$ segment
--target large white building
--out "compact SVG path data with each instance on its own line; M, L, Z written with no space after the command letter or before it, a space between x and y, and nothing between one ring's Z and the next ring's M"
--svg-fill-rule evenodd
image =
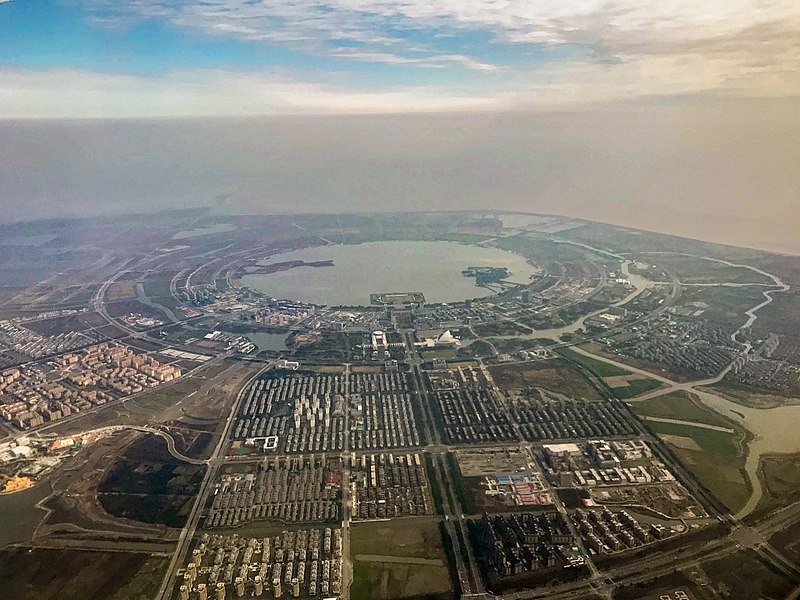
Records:
M381 330L374 330L371 335L371 340L373 351L377 359L381 360L385 360L388 347L388 341L385 332Z

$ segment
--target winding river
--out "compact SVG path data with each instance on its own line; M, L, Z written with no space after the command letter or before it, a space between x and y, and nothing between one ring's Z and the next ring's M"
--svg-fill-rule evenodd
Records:
M659 396L681 390L695 394L704 405L740 424L752 434L753 438L748 444L745 470L752 488L751 496L734 517L742 518L750 514L757 506L763 495L762 485L758 474L761 457L765 455L800 452L800 405L788 405L772 408L751 408L737 403L711 391L705 387L721 381L730 369L730 364L715 377L687 383L675 382L663 376L630 366L622 362L574 348L578 352L629 371L640 373L665 383L665 387L630 400L634 402ZM758 268L707 257L693 257L720 263L737 268L743 268L772 279L775 284L762 293L765 299L746 311L747 320L730 336L735 340L740 332L757 321L759 310L773 301L773 294L787 291L790 287L777 277ZM631 278L632 285L653 285L654 283L641 277ZM742 353L748 353L752 348L749 342L743 345ZM570 330L571 326L565 330L553 330L564 332ZM624 272L628 265L623 264ZM627 302L630 298L621 301Z

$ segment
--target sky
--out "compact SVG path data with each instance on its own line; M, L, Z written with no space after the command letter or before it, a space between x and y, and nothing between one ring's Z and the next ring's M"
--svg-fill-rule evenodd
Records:
M632 99L702 94L718 97L788 97L800 95L800 4L794 0L656 0L0 0L0 118L101 118L512 110L562 107Z
M800 6L797 0L301 0L0 0L0 220L13 221L213 205L235 212L343 212L373 210L500 209L563 214L698 238L800 254L796 225L800 220Z

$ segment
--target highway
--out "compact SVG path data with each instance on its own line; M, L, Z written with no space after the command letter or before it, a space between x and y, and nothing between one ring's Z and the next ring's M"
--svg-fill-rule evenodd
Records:
M350 411L346 409L344 417L344 441L341 454L342 464L341 488L342 492L342 510L343 514L342 525L342 589L341 600L349 600L351 587L353 579L353 566L350 547L350 529L352 517L351 478L350 429ZM345 364L344 379L344 394L348 407L350 403L350 384L349 380L350 364Z
M707 542L689 542L679 550L659 551L657 546L652 554L634 562L602 570L596 565L584 547L580 546L591 573L591 578L544 589L535 589L498 596L504 600L534 600L540 598L571 600L595 593L610 599L613 591L619 587L647 581L701 561L724 557L748 548L758 553L763 559L790 578L800 581L800 570L766 541L772 534L800 519L800 503L780 511L752 527L745 526L737 519L728 515L686 469L672 458L660 441L647 433L632 412L629 417L641 437L653 446L660 458L671 466L685 486L706 504L731 533ZM429 456L433 466L430 486L441 490L443 524L452 541L458 582L464 598L484 598L488 594L469 540L468 522L459 504L453 475L445 459L451 448L443 444L434 416L434 408L421 367L422 361L416 351L412 331L404 333L412 379L415 384ZM102 428L107 430L132 429L160 436L166 441L168 450L173 457L191 464L205 464L207 468L191 510L156 596L157 600L169 600L179 571L184 563L220 466L230 459L224 455L229 435L244 391L264 370L252 375L239 389L214 450L207 460L192 459L177 451L174 438L166 431L146 426L119 426ZM346 410L342 453L342 533L343 549L342 600L349 600L353 574L350 533L352 519L351 458L348 416ZM690 391L721 381L732 367L733 362L715 377L685 383L574 347L575 352L659 381L665 386L631 401L643 400L680 390ZM184 277L184 287L191 287L191 278L202 270L218 263L213 282L227 267L229 280L231 266L237 262L264 250L259 248L232 253L179 271L170 282L170 293L177 298ZM91 307L107 321L134 338L141 338L146 332L129 327L109 314L105 300L109 288L121 277L135 268L130 266L105 280L92 298ZM736 265L722 260L699 257L733 266L748 268L773 279L774 285L764 284L763 301L746 311L747 321L732 334L733 341L758 318L757 312L773 300L773 294L785 291L790 288L773 275L745 265ZM671 285L669 297L649 316L665 311L680 294L682 284L673 274L670 281L660 285ZM561 240L550 241L570 244L629 263L624 256L583 244ZM581 370L599 390L606 389L601 379L582 366ZM556 493L552 493L557 508L571 528L575 529ZM159 257L151 253L137 262L137 269ZM349 365L345 365L345 397L349 399ZM642 290L637 290L616 304L621 306L634 298ZM215 358L191 371L191 375L219 359ZM535 331L529 336L495 336L520 338L541 336ZM603 288L606 275L603 271L601 282L594 293ZM752 347L745 343L741 355L746 355ZM207 254L220 253L223 249L214 249ZM556 343L555 347L575 344ZM62 420L52 426L62 425L66 420ZM136 395L117 401L125 402ZM518 429L515 419L509 419Z
M75 437L96 434L111 434L121 431L137 431L158 436L165 440L168 451L173 457L183 462L196 465L205 465L209 461L202 459L195 459L184 455L177 450L174 438L168 432L154 427L135 425L114 425L85 431L67 437ZM39 432L35 432L34 436L39 437ZM81 413L82 416L87 413Z
M462 597L469 597L475 594L483 594L485 589L472 552L467 525L462 512L456 509L458 503L454 495L453 487L448 468L443 461L447 448L442 445L440 435L431 411L431 400L420 368L421 360L414 345L413 333L408 331L403 334L407 350L407 362L411 367L411 373L417 392L417 399L423 415L423 430L428 444L435 480L428 481L430 486L437 486L441 492L442 504L445 519L444 526L452 542L453 549ZM459 541L459 533L466 549L467 556L463 555Z
M169 600L174 586L176 574L182 566L200 520L209 493L213 487L213 483L219 466L224 460L224 451L227 445L229 435L240 403L244 393L253 381L259 377L267 367L258 371L242 384L233 403L217 444L207 463L207 468L191 511L181 532L173 555L163 580L155 596L156 600Z
M759 523L757 527L747 527L731 516L696 480L693 475L665 451L661 442L648 434L634 415L628 410L628 417L637 432L649 442L661 459L672 467L681 482L694 494L713 510L718 519L730 529L730 534L712 541L699 543L688 541L686 547L671 552L659 552L656 547L652 555L629 564L602 570L588 560L592 578L545 589L535 589L499 596L505 600L534 600L539 598L573 600L591 595L610 598L613 590L620 587L649 581L656 577L671 574L677 569L703 561L712 560L733 554L745 548L752 548L766 561L792 579L800 581L800 570L766 542L766 537L800 518L800 503L786 509ZM409 359L426 419L425 427L429 445L425 448L433 456L437 483L445 492L443 501L449 534L453 535L453 521L464 524L453 509L457 505L452 495L453 483L446 468L440 465L440 459L451 448L442 444L437 431L429 431L428 424L433 422L430 410L430 403L416 354L410 345ZM485 596L485 590L473 588L471 582L475 576L471 568L474 563L474 556L463 557L457 552L456 560L463 592L462 597L475 598ZM578 366L601 391L605 390L610 401L623 403L614 399L602 381L589 370ZM413 342L408 333L405 339L409 345ZM619 364L623 369L629 366Z

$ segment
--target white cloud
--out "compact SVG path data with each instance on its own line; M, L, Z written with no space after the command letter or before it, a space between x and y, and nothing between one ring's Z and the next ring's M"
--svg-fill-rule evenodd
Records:
M71 70L40 71L0 69L0 118L109 118L232 115L433 112L477 110L511 110L519 108L571 108L593 103L663 96L700 94L777 97L800 96L800 78L797 70L769 63L753 65L750 57L721 54L711 57L686 51L681 54L631 56L616 62L574 61L550 64L526 75L518 73L513 81L494 81L460 86L405 86L381 90L364 83L357 90L332 76L328 82L307 80L276 73L249 73L212 70L195 70L150 77ZM800 62L800 52L790 58Z
M280 77L218 71L194 71L175 73L162 77L143 77L72 70L42 71L0 70L0 118L129 118L134 117L233 116L283 114L422 112L484 109L495 107L498 101L490 96L433 93L427 89L410 87L386 91L352 91L316 82L296 81Z
M771 64L754 65L749 56L705 55L687 52L679 54L630 56L621 61L601 63L586 60L547 66L540 70L526 88L498 95L498 101L516 106L551 106L583 104L644 98L702 94L715 96L784 97L800 96L800 72L795 67ZM800 52L793 59L800 61Z
M516 44L533 43L555 47L568 43L586 48L595 63L628 65L611 71L641 74L654 84L651 94L672 86L683 89L736 88L743 94L760 95L765 72L784 75L789 80L800 79L800 3L795 0L725 0L718 2L683 0L261 0L81 0L88 10L104 23L150 18L165 19L175 25L212 34L228 33L249 40L289 45L307 51L354 60L439 68L454 66L480 71L496 71L504 65L482 59L480 46L453 53L403 34L408 31L427 30L439 41L458 36L463 29L488 31L496 42L507 44L510 56ZM602 74L603 70L586 67L586 55L573 61L562 57L566 77L585 69ZM517 85L542 69L538 64L527 69L511 59ZM647 70L659 64L668 64L670 72L663 82ZM795 81L780 81L776 75L777 95L794 86ZM356 47L341 47L340 40L356 41ZM687 72L678 73L683 62Z
M443 54L422 57L404 56L383 52L373 52L352 48L343 47L332 50L331 55L341 58L347 58L371 62L379 62L387 64L404 65L416 65L425 67L440 68L452 65L460 65L473 70L491 71L502 70L499 66L489 63L480 61L465 55L457 54Z
M287 36L299 39L322 41L340 36L370 42L389 25L396 29L473 27L491 30L508 40L555 44L573 42L608 45L612 51L648 47L657 52L676 45L725 40L747 42L747 38L759 30L765 35L784 33L792 36L797 44L797 32L800 28L800 4L794 0L725 0L721 2L697 2L693 0L297 0L202 0L83 0L87 6L125 18L139 17L166 18L178 25L210 31L232 31L249 39L280 40ZM384 34L381 41L402 44L402 35Z
M267 72L251 73L199 70L144 77L76 71L0 70L0 117L110 117L438 111L554 107L656 96L699 94L742 96L800 96L800 2L784 0L728 0L716 3L675 0L648 2L629 0L313 0L202 0L82 0L106 26L141 18L167 19L175 25L213 33L224 33L327 53L342 59L442 69L461 67L477 72L458 86L441 84L425 86L377 84L369 74ZM530 66L504 65L481 59L480 52L447 52L396 33L410 27L427 28L442 40L459 34L459 27L479 27L492 32L495 40L514 52L515 44L533 40L552 46L568 43L588 44L595 52ZM347 46L332 42L351 41Z

